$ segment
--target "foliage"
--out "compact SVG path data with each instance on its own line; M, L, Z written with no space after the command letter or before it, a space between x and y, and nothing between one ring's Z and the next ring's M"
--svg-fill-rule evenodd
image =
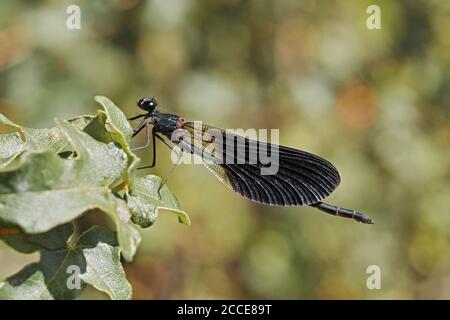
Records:
M105 97L98 96L95 100L103 106L104 110L99 110L96 116L83 116L68 120L54 119L57 126L50 129L33 129L20 126L0 114L0 123L15 131L0 135L0 238L17 251L24 253L40 252L40 261L29 265L13 276L0 283L0 299L73 299L89 284L106 293L113 299L131 299L131 287L120 262L120 254L127 261L132 261L141 240L137 225L143 228L151 226L155 222L159 209L166 209L177 214L181 223L189 224L189 218L180 208L176 199L165 185L158 194L157 189L161 180L158 176L137 177L136 171L140 160L131 150L130 143L133 130L121 110ZM78 235L75 227L78 218L94 209L99 209L111 219L115 226L115 232L99 226L94 226ZM79 279L74 279L73 273L79 269Z
M32 6L30 1L2 0L0 6L0 113L28 127L45 128L53 126L53 117L68 119L81 114L92 114L92 97L97 91L109 97L127 114L134 115L138 109L131 102L144 95L156 96L160 110L223 128L279 128L281 144L321 155L337 167L342 177L342 183L327 201L362 211L377 221L373 228L364 228L344 219L337 219L307 207L283 208L254 204L227 190L203 168L195 165L178 169L170 178L170 185L185 210L196 212L196 223L190 228L180 228L171 215L160 217L157 228L142 233L143 240L133 263L125 265L128 279L133 286L133 299L393 299L450 299L450 229L450 150L448 146L450 139L450 2L441 0L425 1L276 1L219 0L215 1L156 0L150 1L75 1L81 10L81 30L66 29L67 9L74 1L42 1ZM17 254L0 242L0 279L12 274L34 256ZM366 267L376 264L382 269L382 290L368 290ZM368 5L380 5L382 29L373 31L366 27ZM170 169L171 161L159 161L151 173L162 176ZM89 286L79 297L98 298L98 293ZM169 160L168 151L158 144L161 160Z

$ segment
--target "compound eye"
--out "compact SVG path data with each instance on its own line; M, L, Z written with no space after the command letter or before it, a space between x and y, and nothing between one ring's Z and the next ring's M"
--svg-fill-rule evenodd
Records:
M140 99L139 99L137 103L137 106L143 109L144 109L147 99L148 101L149 99L145 97Z
M157 107L157 103L155 99L154 98L150 98L144 97L140 99L139 99L137 103L137 106L142 109L146 111L151 112Z

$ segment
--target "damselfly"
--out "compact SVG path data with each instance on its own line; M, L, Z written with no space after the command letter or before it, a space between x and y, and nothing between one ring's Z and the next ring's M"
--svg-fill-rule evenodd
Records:
M322 200L331 194L340 183L340 177L336 168L328 161L316 155L300 150L251 139L211 126L206 125L196 126L194 122L185 121L183 117L177 115L159 112L157 108L158 104L155 98L143 97L137 101L137 106L147 112L129 119L134 120L142 118L141 123L134 129L133 138L145 128L147 141L145 145L136 149L146 148L152 144L152 164L143 168L150 168L156 166L156 138L172 149L177 145L182 152L198 156L206 167L222 182L234 191L246 198L263 204L279 206L296 206L307 205L318 209L332 215L350 218L362 223L373 224L373 220L360 212L324 203ZM262 152L272 154L276 152L278 162L276 170L271 174L264 174L263 169L267 169L267 165L257 157ZM190 140L186 141L185 136L189 136Z

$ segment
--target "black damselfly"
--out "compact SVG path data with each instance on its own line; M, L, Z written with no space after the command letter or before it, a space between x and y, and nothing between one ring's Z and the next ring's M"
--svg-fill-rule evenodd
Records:
M183 117L177 115L159 112L157 108L158 104L155 98L144 97L138 100L137 106L147 112L129 119L134 120L142 118L141 123L134 129L133 138L145 128L147 140L147 144L136 149L146 148L152 144L153 153L152 164L143 168L150 168L156 166L156 138L172 149L176 146L184 152L201 157L203 163L217 178L234 191L246 198L259 203L278 206L294 206L307 205L318 209L332 215L350 218L362 223L373 224L373 220L360 212L327 204L321 201L332 193L340 183L340 177L336 168L328 161L318 156L304 151L250 139L221 129L206 125L196 126L194 122L185 121ZM262 174L261 170L267 167L266 163L259 161L257 156L262 149L269 150L276 150L278 162L277 170L272 174ZM182 137L187 136L194 139L188 141ZM200 129L200 134L195 131Z

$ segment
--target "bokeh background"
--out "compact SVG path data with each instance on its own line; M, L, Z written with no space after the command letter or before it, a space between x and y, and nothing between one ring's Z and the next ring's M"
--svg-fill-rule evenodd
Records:
M363 211L377 222L371 226L327 215L308 207L281 208L258 205L241 198L219 183L200 165L182 165L167 182L192 220L191 228L178 224L175 215L162 212L156 224L142 232L143 241L135 261L125 266L136 299L208 298L341 299L450 299L450 120L450 2L444 0L414 1L369 1L225 0L219 1L169 0L33 1L1 0L0 5L0 112L21 124L34 127L52 127L54 117L67 118L83 114L96 114L94 95L107 95L131 117L138 112L134 102L143 95L157 96L162 110L225 128L280 128L280 143L318 154L330 160L341 171L342 183L326 202ZM18 254L0 243L0 279L10 275L38 256ZM381 7L382 30L369 30L366 26L368 4L377 4ZM379 265L382 275L381 290L369 290L366 285L368 265ZM81 30L68 30L66 9L71 3L81 7ZM158 167L151 172L163 176L171 165L169 151L159 144ZM82 298L105 298L91 288L83 293ZM149 162L149 151L139 155Z

